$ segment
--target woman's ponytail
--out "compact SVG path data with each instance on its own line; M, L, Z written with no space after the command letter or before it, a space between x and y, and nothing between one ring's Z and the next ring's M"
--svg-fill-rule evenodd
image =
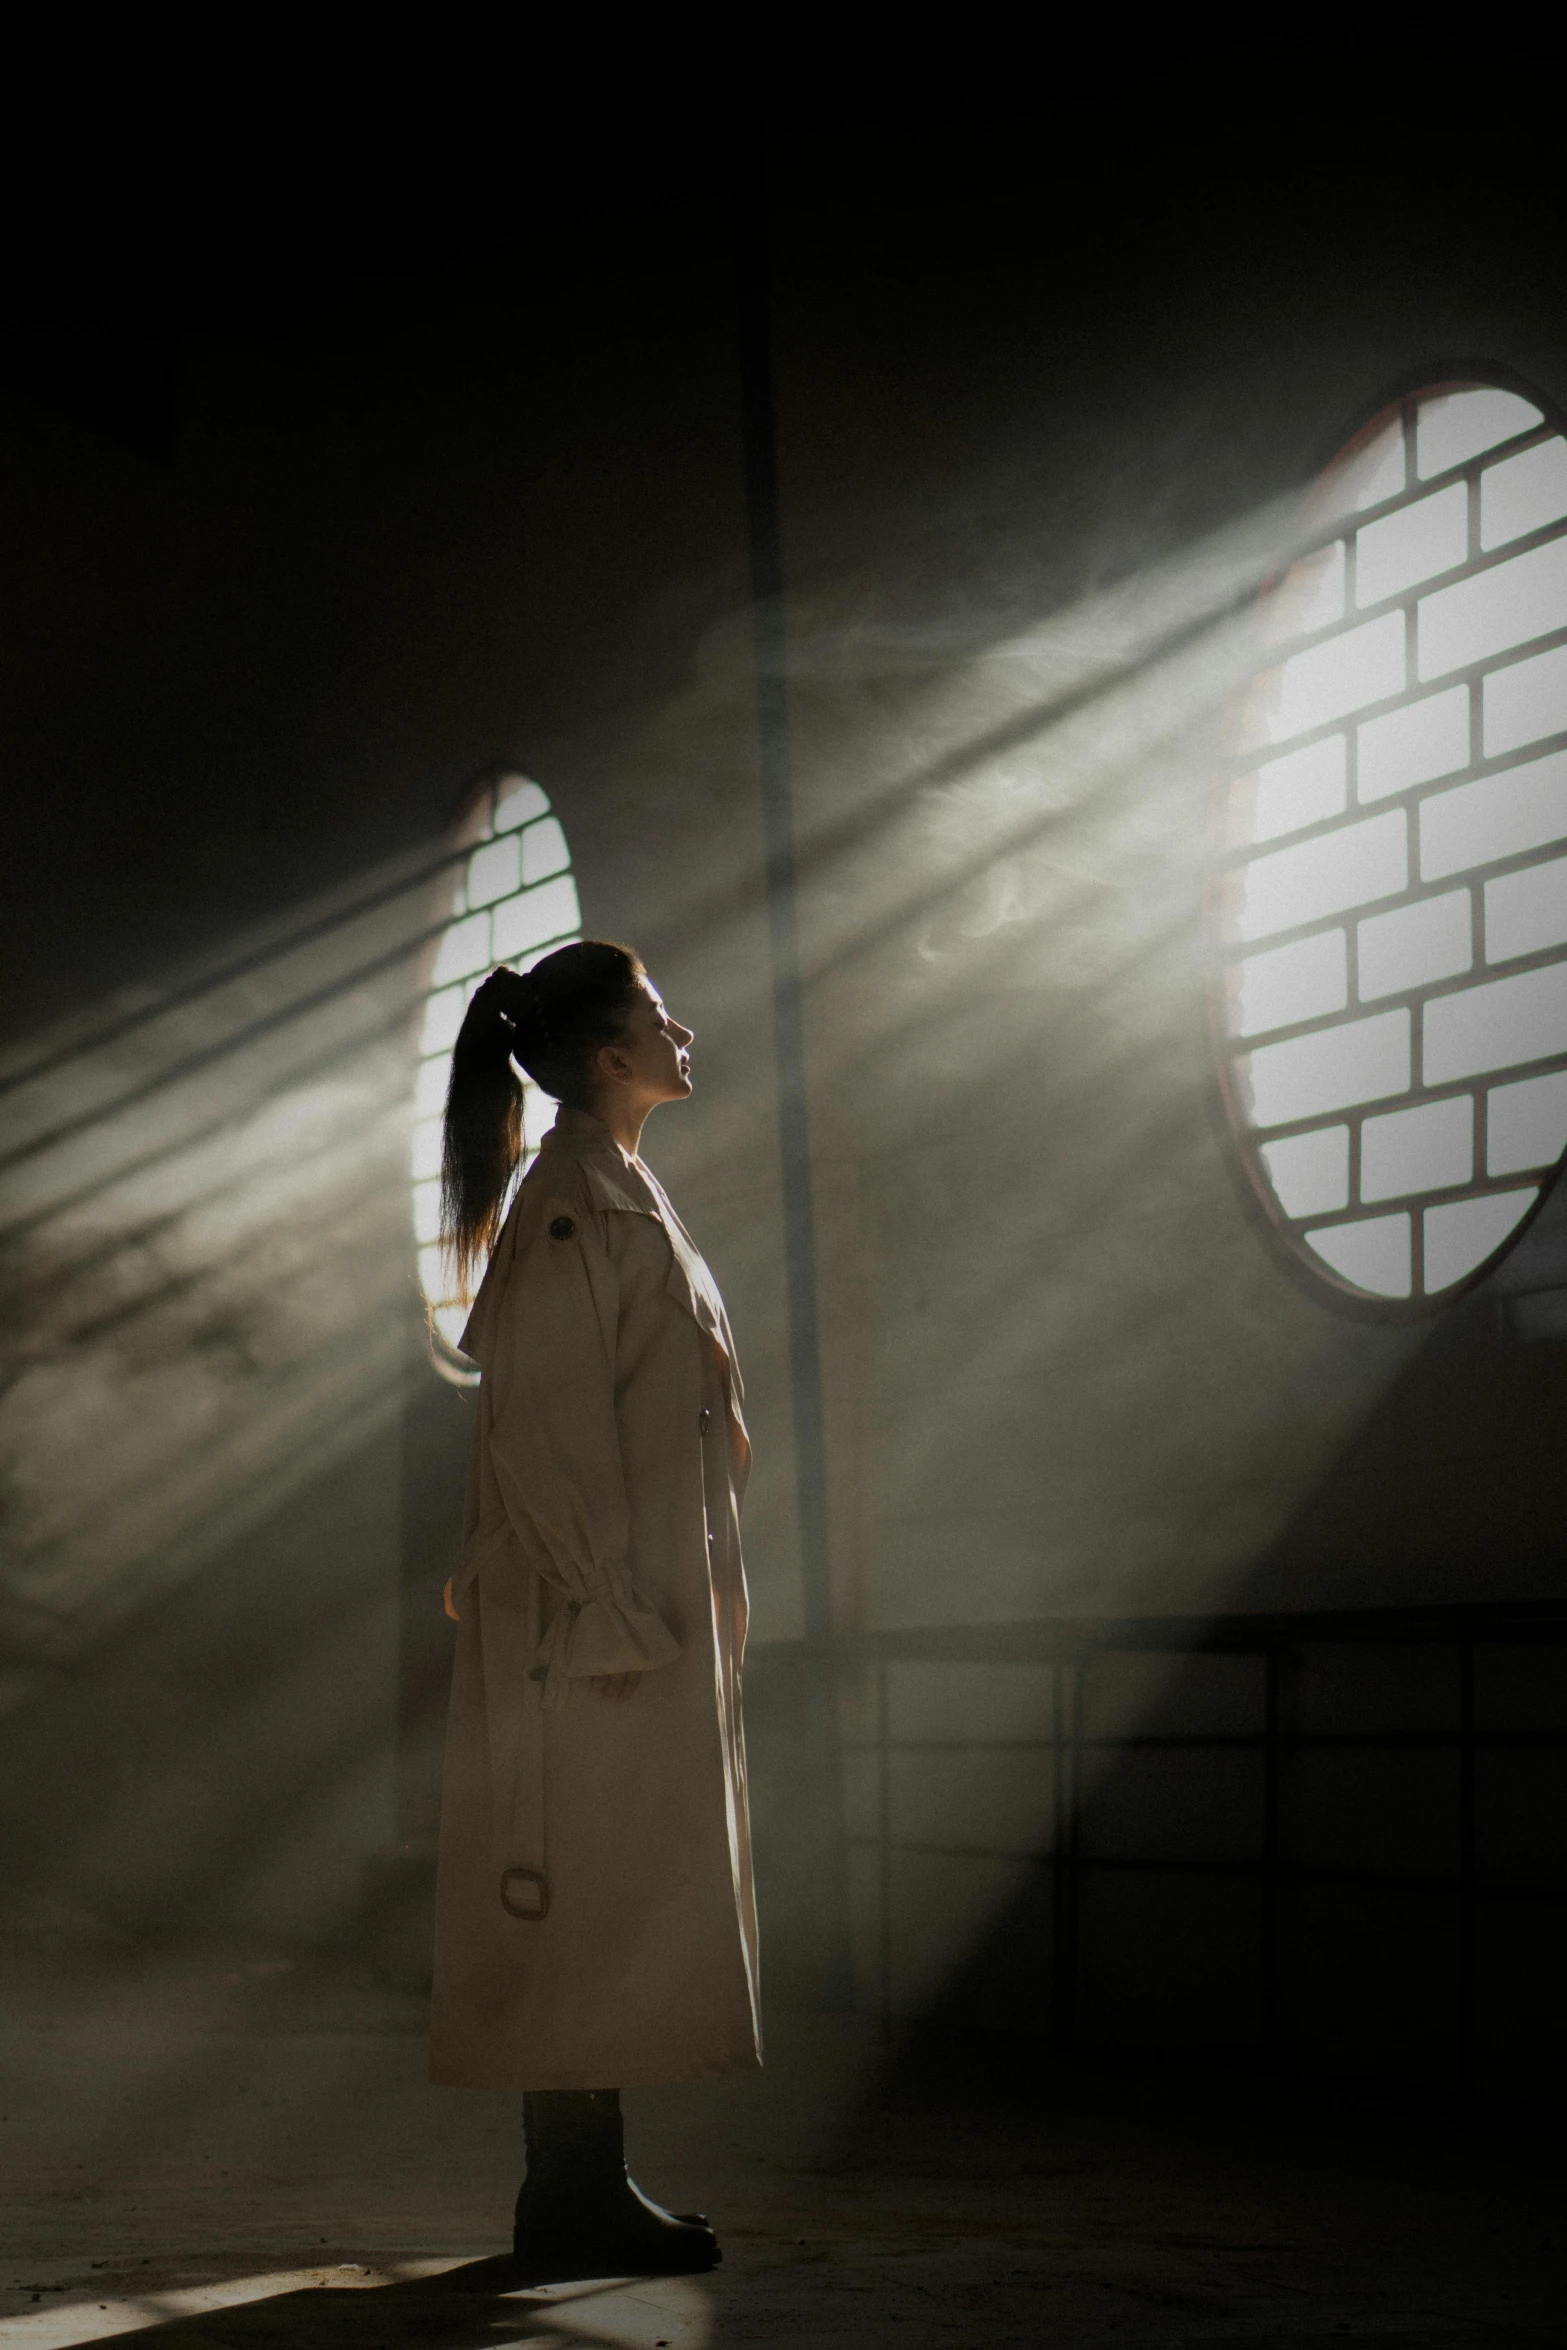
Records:
M646 972L632 949L610 942L587 939L557 950L524 974L500 966L483 981L468 1007L453 1050L444 1121L440 1235L455 1268L457 1296L468 1297L474 1274L495 1244L512 1180L523 1154L522 1087L515 1063L555 1098L583 1110L592 1107L592 1055L619 1038Z
M498 1233L505 1200L523 1151L522 1085L512 1064L519 1027L529 1008L529 978L502 967L491 973L476 992L468 1008L454 1046L445 1109L442 1164L441 1235L454 1265L457 1295L469 1296L474 1271L492 1248Z

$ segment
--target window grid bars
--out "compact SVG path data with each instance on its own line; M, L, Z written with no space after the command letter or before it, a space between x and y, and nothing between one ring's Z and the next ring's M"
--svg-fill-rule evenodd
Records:
M1532 1879L1485 1866L1476 1797L1479 1762L1493 1753L1567 1753L1567 1730L1546 1725L1508 1730L1479 1721L1476 1660L1488 1647L1567 1650L1567 1612L1550 1601L1517 1607L1473 1605L1222 1618L1204 1624L1172 1619L949 1627L939 1631L870 1633L832 1643L829 1662L849 1676L873 1665L876 1692L872 1726L878 1796L874 1833L847 1836L849 1850L875 1850L877 1893L875 1995L884 2043L897 2040L895 1865L899 1855L1001 1861L1050 1873L1050 1926L1040 1985L1052 2040L1065 2047L1079 2039L1080 1914L1082 1883L1096 1874L1251 1882L1260 1893L1255 1945L1257 2046L1281 2061L1302 1982L1297 1896L1324 1887L1435 1900L1455 1912L1459 1964L1450 2021L1453 2090L1466 2102L1476 2094L1478 1929L1488 1904L1562 1910L1567 1886L1546 1869ZM1447 1868L1311 1863L1295 1847L1285 1800L1293 1759L1312 1752L1453 1754L1457 1760L1455 1861ZM1261 1764L1256 1845L1245 1855L1162 1855L1093 1848L1084 1834L1084 1758L1138 1751L1251 1753ZM998 1749L1050 1754L1049 1838L1031 1846L923 1839L899 1833L891 1770L894 1753ZM1095 1660L1114 1654L1253 1657L1264 1672L1261 1731L1091 1732L1084 1728L1085 1681ZM1304 1655L1313 1648L1373 1648L1402 1641L1456 1652L1457 1716L1443 1727L1304 1731L1290 1722L1287 1692ZM1049 1739L990 1743L894 1737L888 1668L907 1657L926 1664L1037 1661L1052 1667Z
M1561 428L1549 419L1481 451L1440 473L1423 479L1416 477L1412 420L1424 395L1417 395L1405 405L1408 416L1405 462L1406 482L1404 489L1373 505L1342 511L1313 525L1291 547L1291 564L1304 560L1368 524L1379 521L1462 480L1477 481L1481 472L1557 436ZM1522 537L1501 549L1483 552L1483 561L1510 554L1525 543ZM1399 599L1390 598L1383 610Z
M1405 615L1402 689L1271 742L1256 742L1228 764L1227 849L1215 860L1212 904L1218 920L1215 1011L1231 1115L1249 1148L1339 1127L1347 1128L1348 1198L1342 1207L1295 1214L1284 1209L1263 1162L1256 1167L1271 1216L1294 1239L1379 1217L1410 1217L1412 1301L1425 1295L1425 1212L1446 1205L1524 1190L1550 1167L1542 1164L1490 1174L1488 1091L1567 1067L1567 1048L1429 1086L1425 1081L1426 1007L1485 984L1555 967L1567 959L1567 941L1487 960L1486 884L1567 856L1567 838L1559 838L1428 879L1423 875L1423 810L1437 795L1529 766L1567 746L1567 728L1487 756L1484 741L1484 680L1567 644L1566 626L1462 663L1430 680L1419 676L1419 606L1433 592L1474 578L1567 536L1567 517L1550 518L1488 550L1481 545L1483 476L1491 468L1559 435L1549 418L1422 481L1417 470L1417 422L1425 394L1399 403L1405 480L1399 493L1364 509L1341 512L1304 539L1275 593L1303 561L1340 541L1344 546L1343 601L1336 621L1273 641L1243 695L1254 729L1257 692L1283 690L1285 662L1399 610ZM1240 875L1261 857L1344 832L1365 814L1400 808L1406 813L1405 888L1244 941L1222 935ZM1409 1021L1409 1082L1396 1093L1259 1124L1241 1107L1249 1057L1269 1046L1349 1028L1361 1017L1403 1010ZM1370 1200L1363 1197L1363 1135L1367 1119L1466 1098L1470 1106L1471 1172L1464 1182L1432 1183ZM1459 893L1468 898L1469 967L1371 997L1363 997L1358 923ZM1467 693L1467 760L1461 767L1362 801L1358 730L1371 718L1411 709L1460 687ZM1360 535L1367 526L1415 506L1459 481L1465 484L1465 556L1362 608L1356 602ZM1262 839L1236 842L1234 792L1262 763L1338 737L1345 748L1345 801L1336 813ZM1241 1011L1231 975L1250 958L1310 939L1336 936L1343 942L1345 977L1344 1007L1237 1034ZM1333 1281L1358 1286L1328 1267Z

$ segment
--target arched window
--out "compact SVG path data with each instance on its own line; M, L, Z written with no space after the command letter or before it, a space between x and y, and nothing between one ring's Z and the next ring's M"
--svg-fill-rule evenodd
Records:
M1477 1279L1520 1233L1567 1148L1567 442L1536 401L1495 383L1437 383L1381 411L1331 465L1307 502L1305 551L1260 599L1261 660L1236 713L1236 756L1223 790L1224 851L1212 895L1213 1019L1225 1100L1250 1180L1276 1231L1297 1260L1337 1293L1418 1313Z
M471 997L485 976L500 963L526 970L545 953L581 935L581 916L567 842L545 792L535 781L509 774L484 791L460 833L467 850L451 892L450 919L436 947L420 1029L412 1157L413 1217L421 1289L430 1311L432 1356L442 1374L464 1385L476 1376L456 1347L468 1310L451 1296L450 1267L438 1243L442 1116L453 1044ZM536 1088L527 1084L524 1099L524 1131L534 1149L547 1117Z

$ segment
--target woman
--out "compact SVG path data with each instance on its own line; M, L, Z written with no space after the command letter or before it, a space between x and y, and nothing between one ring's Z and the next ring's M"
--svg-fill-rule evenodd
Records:
M446 1596L458 1625L440 1840L431 2078L440 2084L523 2089L528 2173L517 2204L515 2251L532 2270L580 2275L706 2269L720 2254L704 2217L663 2212L626 2179L618 2088L715 2074L760 2063L757 1946L739 1688L747 1606L737 1520L750 1458L734 1346L719 1289L639 1151L643 1123L656 1104L689 1097L691 1032L672 1020L634 953L589 940L558 950L525 974L496 970L474 995L454 1051L445 1127L444 1234L464 1283L486 1252L489 1263L461 1344L481 1370L461 1567ZM523 1143L516 1063L561 1104L554 1127L501 1221Z

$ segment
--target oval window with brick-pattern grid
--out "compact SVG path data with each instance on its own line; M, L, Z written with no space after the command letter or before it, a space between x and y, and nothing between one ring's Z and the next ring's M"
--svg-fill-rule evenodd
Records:
M510 774L486 789L461 832L467 850L452 886L448 922L437 943L421 1018L412 1157L413 1215L420 1285L430 1316L432 1358L444 1375L463 1385L477 1377L457 1345L469 1308L453 1296L451 1266L439 1243L441 1134L452 1047L471 997L488 973L502 963L520 970L581 935L580 909L566 836L544 790L532 779ZM531 1160L554 1106L525 1080L523 1114L528 1149L520 1174Z
M1261 661L1242 698L1222 801L1224 845L1210 900L1214 1024L1226 1104L1254 1189L1295 1258L1338 1294L1409 1314L1438 1304L1481 1276L1519 1235L1567 1151L1567 441L1540 402L1511 387L1474 381L1438 383L1381 411L1331 465L1308 500L1301 554L1260 599Z

